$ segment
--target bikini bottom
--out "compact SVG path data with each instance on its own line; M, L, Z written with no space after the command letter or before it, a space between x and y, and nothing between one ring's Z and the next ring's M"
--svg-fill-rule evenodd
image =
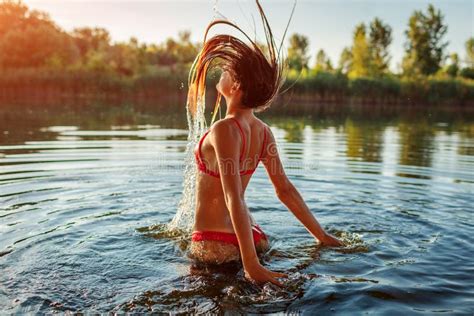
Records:
M239 247L237 236L235 233L222 232L216 231L194 231L192 234L192 241L196 242L199 241L211 240L216 241L221 241L225 243L232 244ZM261 239L269 240L265 234L258 224L254 224L256 225L252 225L252 232L255 245L257 245Z

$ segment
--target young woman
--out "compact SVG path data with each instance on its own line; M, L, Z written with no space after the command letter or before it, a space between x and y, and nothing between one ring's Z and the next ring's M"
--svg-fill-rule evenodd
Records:
M215 123L201 137L195 149L195 157L198 170L196 182L196 208L194 228L189 254L197 260L210 263L221 263L241 260L244 268L246 277L258 282L271 282L280 286L282 284L275 278L287 276L283 273L272 272L260 264L258 254L269 249L268 238L252 217L245 203L244 197L246 188L258 164L262 162L273 185L277 196L316 239L326 246L341 246L342 242L324 231L305 203L297 190L285 174L277 149L275 139L270 128L254 115L254 111L261 111L269 106L277 94L282 82L282 67L268 23L261 7L257 1L267 37L268 52L266 56L261 48L247 36L250 46L230 35L217 35L206 41L192 68L189 85L188 105L192 113L196 113L200 98L204 95L206 73L211 61L218 59L217 65L222 69L220 80L216 86L218 93L217 107L221 96L224 96L227 107L225 117ZM210 28L217 23L229 24L241 31L236 25L226 21L219 20L210 24L206 32L205 39Z

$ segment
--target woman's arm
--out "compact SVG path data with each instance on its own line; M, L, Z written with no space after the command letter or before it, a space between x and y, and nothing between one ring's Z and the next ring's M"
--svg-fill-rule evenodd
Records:
M262 160L269 176L274 186L276 194L281 202L288 207L288 208L313 236L323 244L330 246L342 246L343 243L326 232L321 226L309 209L300 194L291 182L286 175L280 159L274 137L269 128L268 129L270 135L264 158Z
M223 120L214 124L211 139L212 144L216 153L224 196L225 200L239 244L242 261L246 275L258 282L264 282L269 281L280 286L282 285L274 278L286 275L270 271L263 267L259 261L254 244L250 220L245 204L239 170L239 150L241 147L239 134L228 120Z
M320 225L307 206L300 194L294 186L289 180L287 186L283 189L277 191L278 197L282 203L286 205L295 216L315 238L317 238L322 244L330 246L342 246L343 243L337 239L326 232Z

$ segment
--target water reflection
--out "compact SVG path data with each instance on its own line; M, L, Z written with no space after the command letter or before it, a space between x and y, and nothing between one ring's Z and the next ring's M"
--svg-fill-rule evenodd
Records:
M398 126L399 136L401 146L400 153L399 164L404 165L415 166L430 167L432 163L432 155L434 150L434 146L433 142L436 129L436 125L429 124L426 120L422 119L415 122L400 122Z
M463 124L459 124L459 129L460 143L458 147L458 154L461 155L474 156L474 144L473 146L472 141L474 138L474 123L470 122L466 122Z
M347 141L347 158L359 159L366 162L382 162L383 138L384 127L379 125L375 122L363 125L365 122L355 122L349 118L345 121L345 129Z
M66 105L62 107L50 107L46 106L41 108L25 106L21 107L14 105L1 105L0 110L0 145L18 144L38 140L56 140L59 135L71 129L85 131L101 131L116 130L118 126L123 130L141 129L146 130L153 126L158 129L162 127L169 128L186 129L187 125L184 108L169 105L163 106L151 105L147 107L139 106L135 107L130 105L112 106L106 104L100 105L88 105L78 107ZM104 137L97 135L81 135L82 139L104 139ZM132 135L123 137L131 139L138 139ZM54 126L59 128L50 128Z

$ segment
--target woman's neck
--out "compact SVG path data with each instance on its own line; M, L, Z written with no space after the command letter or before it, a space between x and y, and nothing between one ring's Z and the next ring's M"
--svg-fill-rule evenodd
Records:
M226 116L240 117L249 119L254 117L253 109L249 108L237 107L228 107L226 110Z
M226 114L224 115L229 116L240 117L248 119L255 118L254 113L252 108L245 107L244 105L240 103L240 99L232 98L225 98L225 96L224 95L226 106Z

